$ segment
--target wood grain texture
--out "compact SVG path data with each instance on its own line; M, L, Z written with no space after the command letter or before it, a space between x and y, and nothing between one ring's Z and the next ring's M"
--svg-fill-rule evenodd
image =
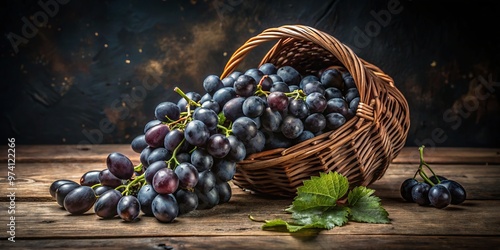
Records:
M177 218L175 222L170 224L159 223L154 217L142 216L137 222L127 223L117 218L108 220L99 219L91 210L80 216L71 215L57 205L48 192L50 184L57 179L71 179L77 181L85 171L105 169L105 157L112 151L126 152L129 145L98 145L76 156L74 146L27 146L19 145L16 157L16 194L15 207L16 243L5 240L9 235L2 233L3 239L0 243L0 249L74 249L279 249L434 249L438 247L452 249L500 249L500 217L497 212L500 205L500 164L490 163L497 161L497 149L472 150L451 148L430 150L426 158L429 163L434 159L433 168L439 174L458 181L467 189L467 200L462 204L439 209L404 202L399 195L399 187L402 181L415 173L418 163L404 163L404 159L409 159L414 148L405 148L396 161L392 163L383 177L369 187L375 189L391 220L391 224L373 224L349 222L346 226L320 231L312 231L296 234L260 230L262 223L250 221L249 214L258 219L290 218L283 211L293 200L255 195L232 186L233 195L229 203L220 205L208 210L199 210ZM5 176L0 176L0 189L3 193L0 200L0 225L6 225L10 220L6 212L12 204L6 195L10 187ZM440 161L438 157L460 157L463 161ZM50 155L57 155L56 160L51 160Z

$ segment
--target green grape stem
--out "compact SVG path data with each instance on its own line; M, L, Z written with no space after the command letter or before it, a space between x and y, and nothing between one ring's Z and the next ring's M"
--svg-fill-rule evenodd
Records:
M422 178L423 179L432 186L433 186L440 183L440 181L439 179L431 167L425 162L423 154L425 146L423 145L419 147L419 155L420 161L418 169L414 175L413 179L414 178L415 178L417 174L421 176ZM423 168L424 165L431 173L437 179L438 183L436 183L436 184L431 181L425 172Z
M189 106L193 105L199 107L202 105L200 104L199 103L194 101L185 94L179 87L175 87L174 90L177 93L183 97L188 103L188 109L189 107ZM189 112L189 109L188 110Z
M123 194L121 195L127 195L131 194L131 188L137 184L140 184L142 187L142 183L143 185L145 181L145 173L143 173L135 178L127 184L121 185L115 188L117 190L124 187L125 188L124 191L120 192Z

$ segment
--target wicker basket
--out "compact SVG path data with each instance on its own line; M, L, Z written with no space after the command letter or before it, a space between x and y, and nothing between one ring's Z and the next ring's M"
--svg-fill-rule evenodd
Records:
M250 39L233 54L226 65L221 77L222 78L233 72L246 55L254 48L266 42L278 40L261 61L260 65L269 62L279 66L289 65L297 69L303 75L317 73L321 70L331 66L341 66L348 70L354 79L360 95L360 102L355 116L337 130L323 134L288 148L270 150L250 155L244 160L238 163L233 183L241 188L268 195L289 197L296 195L296 188L301 186L303 181L322 172L337 171L348 178L352 186L362 185L367 186L382 177L391 162L398 154L404 145L409 127L409 109L406 99L395 86L392 78L373 65L359 58L353 51L333 37L323 32L307 26L288 25L269 29Z

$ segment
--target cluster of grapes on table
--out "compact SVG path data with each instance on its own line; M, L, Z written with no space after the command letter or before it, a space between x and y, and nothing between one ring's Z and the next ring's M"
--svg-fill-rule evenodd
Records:
M89 171L83 174L79 183L63 179L54 181L50 187L50 192L60 206L73 214L82 214L94 207L95 214L102 218L119 217L126 221L135 221L140 215L153 216L161 222L171 222L177 217L195 210L208 209L229 201L232 194L230 183L236 171L236 164L251 154L275 148L286 148L326 132L337 129L354 116L360 99L353 77L342 67L329 67L314 75L302 75L292 66L277 67L269 62L257 68L251 68L244 72L236 71L221 79L215 75L209 75L203 80L204 95L194 92L185 93L179 88L173 89L181 96L177 103L169 101L159 103L154 110L155 118L144 126L144 133L134 138L131 144L132 149L140 155L140 162L136 167L128 157L116 151L108 155L105 169Z
M420 164L418 169L414 176L403 181L400 187L400 192L401 196L405 201L414 202L422 206L432 206L441 209L446 207L451 204L456 205L463 203L466 199L466 189L458 182L436 174L430 166L423 160L423 154L424 146L419 147L420 157ZM423 167L425 167L432 172L432 176L427 176ZM417 175L421 175L422 181L416 179Z

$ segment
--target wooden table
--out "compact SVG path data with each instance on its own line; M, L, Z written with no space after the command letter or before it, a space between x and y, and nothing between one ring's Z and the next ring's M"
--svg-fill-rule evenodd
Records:
M294 234L261 230L261 223L249 221L248 214L260 219L287 218L282 210L292 203L289 199L268 198L250 194L233 186L233 196L230 202L208 210L196 211L176 219L175 223L161 224L153 217L142 216L136 223L124 223L121 219L103 220L94 215L92 210L82 216L73 216L61 209L51 197L48 190L50 183L57 179L71 179L78 181L81 175L88 170L100 170L105 168L105 157L115 150L131 157L134 163L138 163L138 154L134 153L128 145L98 145L82 149L73 145L55 146L16 145L15 190L9 188L7 177L7 149L2 147L3 170L0 179L0 216L1 234L0 249L52 249L56 248L129 249L366 249L500 249L500 149L444 148L426 148L425 157L438 173L461 183L467 190L468 199L461 205L450 206L444 209L438 209L405 202L400 198L399 188L402 181L413 175L418 165L418 150L414 148L405 148L390 166L384 177L370 186L382 200L391 220L391 224L371 224L351 222L344 226L322 231L316 235ZM10 210L15 211L15 242L8 241L9 234ZM15 192L15 202L10 201L9 192Z

